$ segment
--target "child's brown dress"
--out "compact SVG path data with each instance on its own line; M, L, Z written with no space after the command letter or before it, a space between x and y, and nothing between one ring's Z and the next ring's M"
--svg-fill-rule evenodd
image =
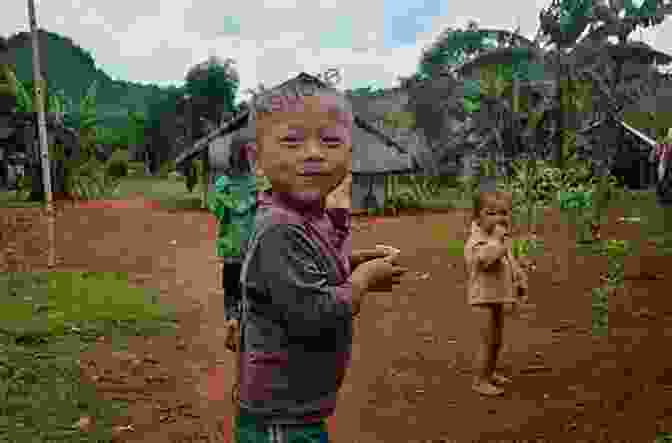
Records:
M527 279L526 274L510 251L493 265L486 269L483 263L484 259L483 255L485 246L496 244L498 241L486 235L474 221L471 227L471 234L465 245L464 251L467 268L468 279L467 283L468 303L473 306L479 306L490 304L518 303L520 300L518 296L518 288L527 289Z

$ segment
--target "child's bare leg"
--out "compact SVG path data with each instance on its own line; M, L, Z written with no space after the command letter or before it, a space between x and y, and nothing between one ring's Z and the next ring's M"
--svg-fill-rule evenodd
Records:
M491 306L480 306L474 308L474 319L479 332L479 342L478 351L476 355L474 369L475 375L473 387L477 392L486 395L499 395L504 391L493 385L491 380L495 367L497 351L495 346L496 330L496 310Z
M490 374L490 380L496 384L505 384L510 383L511 379L496 371L496 365L500 355L503 343L503 330L504 312L501 305L495 305L493 308L493 320L494 318L493 332L492 363L493 361L492 371Z

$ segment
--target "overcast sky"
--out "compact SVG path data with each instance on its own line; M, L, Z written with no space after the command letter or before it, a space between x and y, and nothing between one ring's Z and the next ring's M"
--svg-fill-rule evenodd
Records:
M422 48L431 43L442 30L449 26L463 26L473 17L484 27L511 29L519 24L523 35L532 37L538 26L538 12L551 0L405 0L244 0L235 2L204 0L95 0L37 1L39 25L48 30L69 37L92 54L99 67L114 78L163 85L181 83L188 68L212 55L235 58L241 78L241 92L262 82L270 87L302 71L315 74L331 67L339 67L343 74L342 88L353 88L371 85L379 87L394 87L397 75L408 75L415 71ZM7 35L28 29L26 0L2 0L4 4L0 18L0 31ZM672 54L672 25L669 20L654 30L634 33L633 38L643 40L661 50Z

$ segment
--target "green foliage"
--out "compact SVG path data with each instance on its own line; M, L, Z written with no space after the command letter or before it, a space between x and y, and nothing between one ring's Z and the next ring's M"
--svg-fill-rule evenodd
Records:
M176 165L174 160L170 160L163 163L160 168L159 175L162 178L167 178L172 171L173 173L176 169Z
M352 96L375 97L385 95L385 89L369 85L365 87L356 88L347 92Z
M464 62L468 56L484 50L495 48L496 44L492 42L492 37L487 32L470 29L455 29L449 28L440 35L435 43L423 51L418 69L418 72L421 78L434 78L439 71L444 67L449 67L456 66Z
M203 168L202 160L194 160L188 170L187 176L185 182L188 191L192 193L202 176L202 172Z
M447 252L449 256L456 257L460 257L460 258L464 257L464 253L465 243L463 240L454 239L450 239L447 243Z
M659 432L656 437L656 439L654 443L672 443L672 433L664 432Z
M195 112L198 116L203 117L212 122L219 122L222 112L233 112L235 108L235 99L240 83L238 74L234 66L236 62L232 59L220 60L214 56L210 59L191 68L185 78L185 91L190 94L195 105Z
M147 126L147 118L145 114L137 112L129 112L128 117L128 122L127 135L128 145L135 145L140 146L145 144L145 134Z
M594 219L595 214L592 210L595 205L599 179L591 175L589 163L576 160L565 169L561 169L550 166L549 162L541 160L515 159L512 164L514 173L506 182L498 183L498 188L512 193L514 205L514 218L520 220L526 216L529 229L533 225L536 213L542 208L549 207L555 203L559 203L561 208L565 209L579 227L580 241L583 241L589 225ZM616 179L610 176L607 180L608 189L616 189Z
M415 115L411 112L401 111L399 112L389 112L385 113L384 118L384 122L386 126L399 129L413 129L415 126Z
M32 178L31 174L23 174L18 180L16 194L16 200L21 201L27 200L32 190Z
M518 259L535 255L537 255L543 251L544 245L543 240L535 237L526 237L522 238L516 238L512 239L512 252L514 257Z
M560 9L559 22L561 31L568 34L573 34L577 25L580 21L579 18L589 17L592 13L593 0L560 0Z
M34 102L32 97L30 93L21 81L17 79L16 81L17 95L17 108L19 112L29 113L34 112Z
M458 198L463 201L472 201L478 189L479 183L479 178L470 176L460 176L458 179Z
M630 254L632 248L630 244L627 240L618 240L610 239L602 242L601 253L607 257L608 261L608 269L606 279L609 285L614 286L621 286L624 279L624 258Z
M117 179L128 176L128 162L121 159L114 159L109 162L107 166L107 174L111 177Z
M594 197L594 190L590 189L573 189L567 190L563 189L558 192L558 200L561 210L583 210L592 209L594 205L593 199Z
M592 331L594 336L601 337L606 337L608 333L609 295L610 297L611 289L607 287L592 288Z
M608 335L608 307L609 297L616 288L622 287L624 279L624 258L632 253L632 245L626 240L617 240L612 239L601 242L598 246L598 252L602 255L607 257L608 263L608 270L606 276L603 277L606 283L604 286L593 289L593 331L595 335L604 336Z
M573 165L565 169L553 168L546 160L534 160L532 167L527 164L527 160L518 159L511 162L515 173L507 182L499 184L501 188L513 193L515 198L521 199L526 198L545 206L549 206L561 197L566 198L567 192L571 193L577 191L594 190L598 179L592 176L588 163L582 162L577 162ZM615 178L612 177L610 183L615 185ZM529 187L529 195L524 191Z
M402 188L396 192L386 198L385 207L397 209L418 209L422 207L422 202L418 195L408 188Z
M66 193L85 199L97 199L115 196L119 188L119 178L108 174L108 170L105 165L96 158L95 151L99 133L97 113L97 104L96 97L97 85L94 81L90 86L86 95L79 106L79 112L74 120L79 135L80 147L80 155L66 158L63 146L58 145L50 146L50 154L52 158L64 161L66 171L64 187Z

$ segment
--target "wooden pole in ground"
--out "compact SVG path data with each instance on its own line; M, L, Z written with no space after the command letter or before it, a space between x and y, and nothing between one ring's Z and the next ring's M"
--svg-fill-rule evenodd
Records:
M240 413L240 405L239 401L240 397L240 363L241 355L242 333L242 329L240 323L236 333L236 348L234 354L234 373L232 390L233 412L232 416L231 439L230 438L231 443L237 443L237 419Z
M35 104L38 120L38 133L40 146L42 173L46 207L49 249L48 260L48 266L51 267L55 266L55 214L53 200L47 131L46 119L44 101L45 83L42 77L40 60L39 45L39 31L37 26L35 6L34 0L28 0L28 11L31 34L32 38L34 89L35 93Z

